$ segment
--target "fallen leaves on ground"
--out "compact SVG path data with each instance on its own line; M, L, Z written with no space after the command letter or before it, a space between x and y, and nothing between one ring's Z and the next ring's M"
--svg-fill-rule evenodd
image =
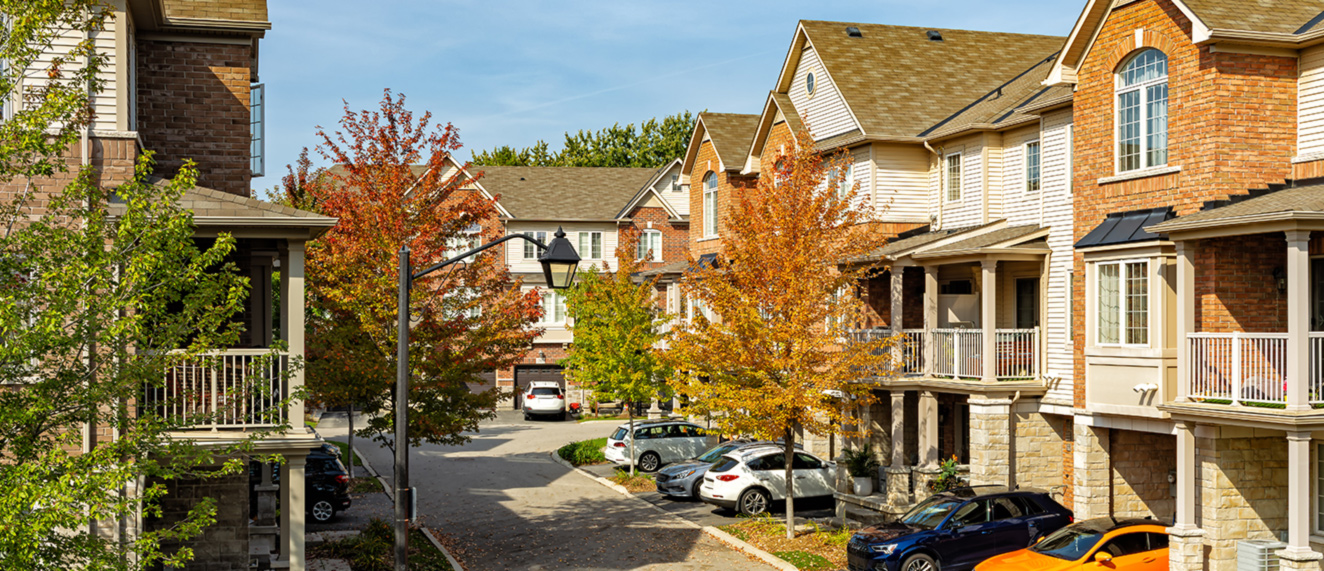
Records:
M786 538L786 529L784 523L768 515L743 519L737 523L719 527L724 531L736 537L795 565L800 569L810 571L845 568L846 564L846 546L852 534L851 529L833 530L818 527L813 531L802 531L792 540Z

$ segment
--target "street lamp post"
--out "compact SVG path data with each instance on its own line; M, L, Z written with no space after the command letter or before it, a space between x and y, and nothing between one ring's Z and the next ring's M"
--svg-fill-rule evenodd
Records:
M573 283L580 258L560 227L548 245L524 234L512 234L471 250L416 273L411 273L409 248L406 243L399 251L397 378L395 401L395 462L394 471L395 493L395 534L394 557L396 571L407 571L408 526L413 516L413 509L416 505L414 490L409 486L407 429L409 376L409 300L413 282L457 262L513 239L522 239L532 243L542 251L539 261L542 266L548 288L560 290L570 287Z

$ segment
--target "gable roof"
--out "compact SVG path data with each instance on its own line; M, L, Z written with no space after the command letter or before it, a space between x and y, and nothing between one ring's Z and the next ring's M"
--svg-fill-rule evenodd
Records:
M1055 53L1064 42L1062 37L823 21L801 21L775 90L786 93L804 46L812 46L856 120L866 140L915 140L923 132L944 119L956 114L973 101ZM847 26L859 28L861 37L851 37L846 30ZM943 41L931 41L927 35L931 30L940 33Z
M513 219L552 220L584 220L607 221L615 220L622 204L626 204L655 174L656 169L648 168L490 166L481 168L482 174L476 184L495 197Z
M805 128L798 111L790 97L785 93L777 91L771 91L765 103L763 111L760 115L741 174L757 174L759 170L759 159L769 136L779 114L783 118L792 134L798 133Z
M698 115L682 167L682 173L690 175L699 149L706 135L711 141L725 171L739 171L744 165L760 116L753 114L740 114L703 112Z
M933 140L972 130L987 130L1002 129L1039 120L1039 116L1029 110L1030 105L1072 96L1072 89L1068 86L1044 86L1043 81L1051 69L1054 57L1042 60L1029 69L981 97L956 114L944 120L923 133L926 138Z
M638 205L643 203L650 196L656 198L662 205L672 220L679 220L684 219L658 192L655 187L660 178L673 167L680 163L681 159L674 159L659 167L655 172L618 213L616 219L622 219L627 218L632 210Z
M1320 0L1181 0L1210 30L1233 30L1263 32L1282 34L1300 34L1314 28L1324 10L1324 1Z

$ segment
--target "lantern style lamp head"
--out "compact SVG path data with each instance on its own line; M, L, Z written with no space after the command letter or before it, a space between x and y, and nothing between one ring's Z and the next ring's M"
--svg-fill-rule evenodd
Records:
M573 285L580 258L560 226L547 248L539 258L548 287L557 290L567 289Z

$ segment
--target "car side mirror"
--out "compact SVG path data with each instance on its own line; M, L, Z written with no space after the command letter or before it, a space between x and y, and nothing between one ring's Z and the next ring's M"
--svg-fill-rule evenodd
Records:
M1112 559L1111 555L1105 552L1100 551L1100 552L1095 553L1094 558L1095 562L1101 565L1105 565L1110 563Z

